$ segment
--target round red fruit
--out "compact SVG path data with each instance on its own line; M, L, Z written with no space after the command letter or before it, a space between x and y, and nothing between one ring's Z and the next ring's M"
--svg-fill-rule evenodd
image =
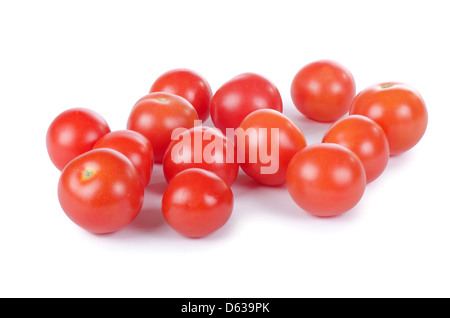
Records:
M211 101L211 117L214 124L219 129L226 135L226 128L237 128L245 117L252 112L259 109L273 109L282 112L282 100L279 92L275 85L263 76L252 73L243 73L233 78L221 86L214 95Z
M351 102L355 95L356 88L354 79L350 71L342 65L334 61L326 60L321 60L309 64L300 69L293 79L291 86L291 96L294 104L299 111L307 117L313 120L321 122L331 122L337 120L348 112Z
M93 233L100 234L114 232L121 229L133 221L140 211L143 204L144 190L139 173L129 159L117 151L110 149L96 149L87 152L75 158L65 167L60 176L58 187L58 195L61 206L68 217L81 228Z
M343 118L334 123L325 134L322 141L325 143L334 143L342 145L355 153L360 159L365 169L367 179L367 183L371 182L377 178L386 168L389 158L389 145L382 128L370 118L358 115L353 115Z
M196 72L188 69L181 68L179 69L174 69L167 72L158 77L150 88L150 93L155 92L165 92L181 96L190 102L197 112L199 119L204 121L209 117L210 111L210 104L213 93L210 86L206 79L203 76Z
M199 168L213 172L226 182L230 186L234 183L239 171L239 165L236 159L236 152L232 141L221 133L218 129L210 127L198 126L185 131L177 135L176 140L172 141L167 150L163 162L163 169L165 177L168 182L178 173L189 168Z
M286 182L289 193L295 202L304 210L316 216L323 217L337 216L353 208L360 200L364 192L366 184L366 177L363 165L357 155L341 145L328 143L322 143L308 146L294 155L287 169L287 180Z
M169 225L176 231L185 236L195 238L203 237L216 231L225 225L229 219L231 215L233 207L233 194L228 184L212 172L196 168L190 168L179 173L172 178L163 196L162 203L162 209L163 215Z
M251 177L262 184L274 186L286 183L286 173L287 167L292 157L300 150L306 147L306 141L302 132L293 122L280 112L270 109L262 109L253 112L246 117L241 123L235 134L235 143L238 150L245 152L238 158L241 167L244 172Z
M380 84L373 85L363 90L356 96L351 105L350 114L356 114L365 116L370 118L380 125L385 133L389 144L390 151L390 155L398 155L414 147L424 135L428 121L428 115L425 103L418 91L410 86L402 83L389 82Z
M56 167L61 170L73 159L79 155L84 153L92 149L94 145L101 137L110 132L110 128L104 118L94 111L89 109L81 108L73 108L65 111L58 115L52 122L47 130L46 139L47 150L51 160Z
M98 140L93 149L103 148L107 148L116 150L125 155L133 164L139 172L144 187L148 185L150 180L153 167L153 151L151 143L144 136L137 132L130 130L119 130L107 134Z
M127 129L136 131L140 133L150 141L153 147L154 159L155 163L161 163L165 152L172 139L172 132L177 128L192 128L199 119L197 113L192 105L184 98L173 94L160 92L155 92L145 96L138 101L133 108L129 116L127 124Z

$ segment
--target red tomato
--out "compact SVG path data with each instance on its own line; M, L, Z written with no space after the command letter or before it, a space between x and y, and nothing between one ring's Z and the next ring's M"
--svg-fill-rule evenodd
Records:
M168 182L178 173L189 168L201 168L213 172L221 178L230 186L234 183L239 171L239 165L236 159L236 152L232 141L225 136L216 128L198 126L185 131L177 135L177 139L172 141L167 150L163 162L163 169L165 177Z
M286 183L286 173L287 167L292 157L300 150L306 146L306 140L301 130L289 119L280 112L270 109L261 109L253 112L246 117L241 123L239 128L236 132L235 143L238 150L246 152L240 156L245 160L239 159L240 165L244 172L251 177L261 183L267 185L280 185Z
M351 103L356 91L354 78L348 69L335 61L321 60L309 64L302 68L295 76L291 85L291 96L294 104L299 111L307 117L313 120L323 122L331 122L337 120L348 112Z
M160 92L155 92L145 96L138 101L133 108L128 119L127 129L137 131L147 138L152 144L154 155L154 162L161 163L165 152L171 141L173 130L177 128L193 128L196 120L199 120L196 112L192 105L187 100L182 97L168 93Z
M138 172L130 160L119 152L111 149L96 149L87 152L75 158L65 167L60 176L58 187L58 195L61 206L68 217L80 227L90 232L99 234L117 231L132 222L140 211L143 205L144 189Z
M367 181L368 183L376 179L383 172L387 165L389 158L389 144L383 130L379 125L369 118L358 115L352 115L339 120L331 126L324 136L322 142L339 144L354 152L360 159L365 169Z
M323 143L311 145L298 152L292 159L287 170L287 185L288 191L293 199L301 208L310 213L317 216L324 217L337 216L347 211L355 206L360 200L364 192L366 183L366 178L364 168L359 158L353 152L338 144Z
M110 132L110 128L104 118L97 113L91 110L83 108L73 108L65 111L60 114L53 120L48 129L46 137L46 142L47 150L51 160L56 167L61 171L67 164L67 163L79 155L91 150L96 142L104 135Z
M363 90L356 96L351 105L350 114L357 114L367 116L379 124L384 131L388 140L390 149L390 155L395 155L400 154L412 148L417 144L424 134L427 126L428 116L426 106L420 94L415 89L408 85L400 83L384 83L371 86Z
M181 96L188 100L196 110L199 118L204 122L209 116L211 99L213 94L210 86L206 79L201 75L189 69L175 69L167 72L158 77L150 89L150 93L155 92L165 92Z
M231 215L233 207L233 194L229 186L220 178L212 172L196 168L191 168L182 171L172 178L163 196L162 203L162 209L163 215L169 225L175 230L181 234L188 237L203 237L214 232L226 224Z
M245 117L252 112L259 109L273 109L282 112L282 100L279 92L275 85L265 78L257 74L249 73L244 73L233 78L221 86L214 95L211 101L211 117L214 125L226 135L226 128L237 128Z
M144 187L148 185L149 183L153 167L153 151L151 143L144 136L137 132L129 130L119 130L107 134L98 140L93 149L103 148L107 148L116 150L123 154L134 164L140 175Z

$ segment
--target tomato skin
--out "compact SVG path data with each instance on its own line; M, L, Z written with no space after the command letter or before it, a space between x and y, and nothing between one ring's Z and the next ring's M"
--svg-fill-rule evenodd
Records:
M127 129L137 131L147 138L152 144L154 155L154 162L161 163L165 152L171 140L173 130L177 128L193 128L196 120L199 120L197 113L192 105L184 98L173 94L161 92L156 92L148 94L139 100L132 109L127 122Z
M273 109L282 112L283 109L281 96L276 86L266 78L258 74L250 73L243 73L231 79L220 87L213 96L211 103L211 117L214 125L222 131L226 136L226 128L237 128L245 117L252 112L258 109Z
M299 111L307 117L313 120L321 122L331 122L337 120L348 112L351 102L355 95L356 89L355 82L353 76L349 70L339 63L331 60L321 60L309 64L300 69L295 76L291 84L291 96L294 104Z
M261 109L253 112L246 117L241 123L239 127L246 131L254 128L257 138L244 138L244 147L239 146L238 149L245 149L245 161L239 164L243 171L248 175L257 181L265 185L275 186L284 184L286 181L286 173L287 167L292 157L300 150L307 146L306 140L301 130L288 118L280 112L270 109ZM272 160L278 160L278 169L273 173L265 173L260 169L263 167L269 167L274 162L263 162L261 155L260 145L265 144L267 149L273 154ZM250 157L250 152L258 151L255 162L251 162ZM272 129L278 129L278 142L272 134ZM275 155L271 145L278 147L278 155ZM237 135L234 142L238 146ZM264 129L265 133L261 133L260 129Z
M210 111L210 104L213 94L210 86L207 80L201 75L195 71L183 68L171 70L163 74L155 80L150 89L150 93L155 92L165 92L181 96L190 102L197 112L199 119L204 121L209 117Z
M357 155L341 145L328 143L320 143L311 145L298 152L292 159L287 170L287 188L289 193L295 202L304 210L316 216L323 217L337 216L347 211L355 206L360 200L364 192L366 184L366 178L364 168L360 160Z
M175 230L181 234L188 237L195 238L203 237L216 231L225 225L229 219L231 215L234 203L233 194L229 186L220 178L212 172L196 168L191 168L182 171L172 178L163 196L162 203L162 209L163 215L169 225Z
M95 111L84 108L71 108L59 114L52 122L47 130L46 139L47 150L51 160L56 167L61 170L73 159L79 155L92 149L97 140L111 131L105 119Z
M100 138L94 146L93 149L104 148L114 149L125 155L133 164L139 172L143 186L146 187L149 183L153 167L153 151L152 146L149 140L139 133L131 130L117 130L109 133Z
M400 154L410 149L416 145L425 133L428 121L428 115L425 103L418 91L407 84L394 82L387 82L370 86L360 92L353 101L350 108L350 114L359 114L370 118L376 122L381 126L385 133L389 143L390 151L391 156Z
M178 173L189 168L200 168L214 173L226 182L230 186L233 184L237 177L239 170L239 165L236 159L236 151L233 142L225 136L216 128L202 126L192 128L178 135L179 139L172 141L167 150L163 162L163 169L165 178L169 182ZM210 156L211 151L206 151L207 147L213 147L215 143L221 143L220 151L216 151ZM189 147L180 151L176 151L177 147L181 147L186 137L190 140ZM201 140L201 144L198 148L198 140ZM227 154L231 154L229 159L227 161ZM196 153L200 151L196 159Z
M367 181L365 182L369 183L378 178L385 169L389 159L389 144L382 128L375 122L368 117L357 115L350 115L339 120L332 125L324 135L322 142L327 143L334 143L342 145L355 153L360 159L365 169Z
M144 189L138 172L132 163L127 157L115 150L102 148L89 151L73 159L62 171L58 185L58 197L62 208L68 217L80 227L92 233L100 234L118 231L133 221L140 211L143 205Z

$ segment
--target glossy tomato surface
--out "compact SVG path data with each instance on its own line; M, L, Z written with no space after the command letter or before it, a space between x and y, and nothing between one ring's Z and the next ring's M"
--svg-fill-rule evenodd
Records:
M302 132L291 120L281 113L277 111L269 109L261 109L253 112L246 117L241 123L236 133L235 142L238 151L245 151L240 156L239 162L242 169L245 173L260 183L267 185L280 185L286 183L286 173L287 167L292 157L300 150L306 146L306 141Z
M175 128L192 128L199 119L197 113L192 105L184 98L173 94L161 92L156 92L148 94L139 100L134 106L129 116L127 124L127 129L137 131L147 138L152 143L155 163L161 163L165 152L172 139L172 133Z
M424 135L428 121L428 115L425 103L418 91L409 85L403 83L389 82L370 86L363 90L356 96L351 105L350 114L359 114L370 118L379 124L384 131L388 140L391 155L398 155L414 147Z
M266 78L258 74L250 73L243 73L233 78L221 86L214 95L211 101L211 117L214 125L226 135L226 128L237 128L245 117L252 112L259 109L273 109L282 112L282 100L279 92L276 86Z
M371 182L377 178L386 168L389 158L389 144L382 128L375 122L368 117L357 115L352 115L343 118L334 123L325 134L322 141L326 143L334 143L342 145L355 153L360 159L365 169L367 181L367 183Z
M163 74L155 80L150 89L150 93L155 92L165 92L181 96L190 102L197 112L199 119L204 121L209 117L210 111L210 104L213 93L207 80L200 74L190 69L181 68L171 70Z
M287 170L287 183L288 192L296 203L304 210L316 216L323 217L337 216L353 208L360 200L364 192L366 184L366 177L363 165L357 155L341 145L326 143L321 143L308 146L296 154L292 159Z
M167 150L163 162L163 169L165 177L168 182L178 173L189 168L201 168L213 172L221 178L230 186L234 183L239 171L239 165L236 159L236 153L234 145L232 141L221 133L221 131L215 128L203 126L197 126L177 135L177 139L172 141Z
M140 211L143 204L144 190L139 173L129 159L117 151L110 149L94 149L77 157L68 164L61 173L58 185L58 195L61 206L68 217L80 227L90 232L98 234L113 232L121 229L133 221Z
M148 185L150 180L153 167L153 151L152 146L149 140L139 133L131 130L118 130L107 134L98 140L93 149L104 148L114 149L125 155L133 164L139 172L144 187Z
M162 209L163 215L169 225L176 231L185 236L194 238L203 237L216 231L225 225L229 219L231 215L233 207L233 194L229 186L220 178L212 172L196 168L190 168L179 173L172 178L163 196L162 203Z
M355 95L356 89L355 82L353 76L349 70L339 63L331 60L321 60L309 64L300 69L294 78L291 84L291 96L294 104L299 111L307 117L313 120L321 122L331 122L337 120L348 112L351 102Z
M92 149L94 145L101 137L110 132L110 129L105 119L95 111L84 108L73 108L65 111L58 115L52 122L47 130L46 139L47 150L51 160L56 167L61 171L67 164L67 163L79 155L84 153Z

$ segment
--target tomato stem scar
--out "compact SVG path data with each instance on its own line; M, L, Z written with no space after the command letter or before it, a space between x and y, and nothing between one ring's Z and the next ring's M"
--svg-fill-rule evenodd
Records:
M392 83L384 83L379 86L383 89L389 88L395 85Z
M86 168L83 172L82 178L84 179L82 180L87 180L91 178L95 173L95 170L91 168Z
M168 99L163 97L158 97L157 100L161 102L165 102L164 103L168 102Z

